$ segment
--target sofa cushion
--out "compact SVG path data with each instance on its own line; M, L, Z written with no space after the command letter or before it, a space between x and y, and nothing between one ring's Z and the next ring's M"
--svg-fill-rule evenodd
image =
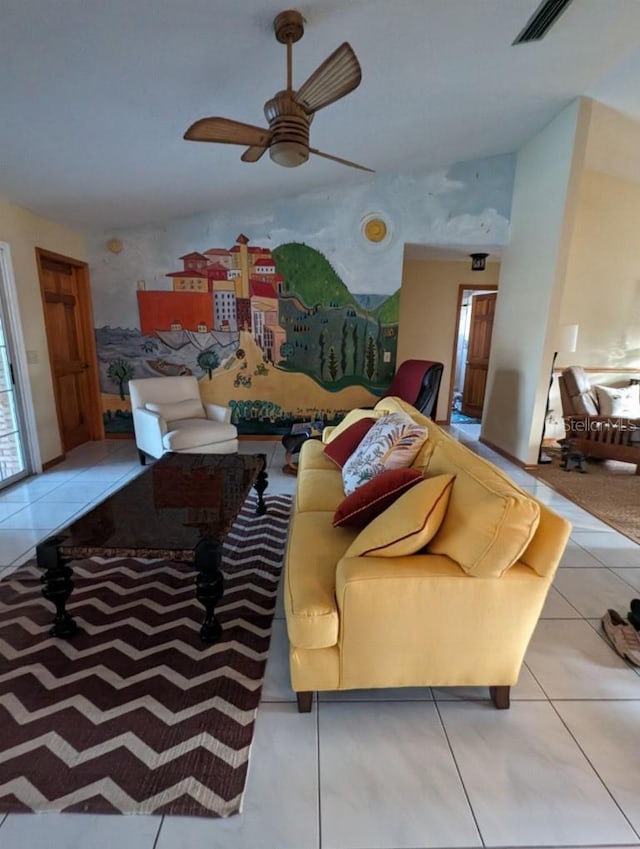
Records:
M372 417L364 417L355 422L345 429L334 438L325 446L324 451L325 455L329 458L341 469L358 446L364 437L375 423L376 419Z
M335 591L336 565L357 533L350 528L332 528L332 513L328 512L296 513L292 523L287 547L284 588L284 599L289 639L292 646L301 649L324 648L338 644L339 621Z
M427 547L428 552L447 555L454 560L470 575L482 577L498 577L516 562L531 540L538 525L540 514L539 505L493 465L451 439L443 439L436 444L428 468L428 474L438 475L448 473L456 475L447 512L439 531Z
M402 495L389 507L361 531L346 552L346 557L359 556L376 556L393 557L414 554L425 546L437 532L445 516L454 479L454 475L444 474L422 480Z
M297 512L306 512L325 511L330 512L332 516L338 506L344 498L340 470L332 463L332 469L318 469L312 468L305 470L303 474L298 473L295 504Z
M206 414L200 399L192 398L194 399L186 399L182 401L158 403L154 402L146 402L145 408L160 415L166 422L173 422L184 419L206 418Z
M298 479L301 479L303 472L310 469L316 469L330 471L339 475L339 471L334 462L329 459L324 453L324 443L318 439L309 439L302 445L298 459Z
M177 422L169 423L177 428L168 432L163 437L163 447L169 451L187 451L200 447L236 439L237 431L234 425L215 422L204 419L188 419Z
M362 485L384 469L409 468L427 437L427 428L417 424L406 413L398 412L388 414L376 421L343 467L342 474L345 495L349 495Z
M590 390L590 391L578 394L571 398L574 414L578 415L597 416L599 413L598 407L596 400L595 393Z
M342 501L335 512L333 522L334 527L346 525L352 527L363 528L371 521L393 503L400 495L423 479L422 473L415 468L383 470L371 480L359 487Z
M594 386L598 401L600 416L616 416L626 418L640 418L640 383L625 387L615 387L598 385Z

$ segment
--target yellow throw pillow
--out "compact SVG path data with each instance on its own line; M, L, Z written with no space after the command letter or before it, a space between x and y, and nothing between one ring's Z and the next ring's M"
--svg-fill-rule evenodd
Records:
M452 439L443 439L436 445L428 467L428 475L456 473L456 483L445 518L438 532L428 546L428 552L447 556L459 564L467 574L479 577L499 577L518 560L529 544L537 529L540 517L539 504L528 494L521 490L499 469Z
M423 548L437 532L445 516L455 475L444 474L436 477L428 478L412 487L361 531L346 552L344 556L378 556L393 557L413 554Z

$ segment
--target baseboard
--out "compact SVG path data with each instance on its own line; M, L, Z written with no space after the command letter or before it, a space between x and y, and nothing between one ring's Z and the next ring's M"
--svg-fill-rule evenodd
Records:
M485 438L481 436L479 440L481 443L524 470L529 471L537 468L537 464L527 464Z
M62 454L57 456L51 460L48 461L42 464L42 470L46 471L62 462L66 459L66 455Z

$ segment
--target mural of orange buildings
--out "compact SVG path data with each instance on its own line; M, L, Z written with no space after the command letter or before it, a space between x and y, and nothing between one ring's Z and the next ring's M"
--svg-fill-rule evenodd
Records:
M168 330L178 322L184 330L197 331L199 325L205 324L208 331L212 330L214 321L213 302L213 294L208 292L147 291L142 290L137 292L140 323L140 330L143 335L153 335L156 329Z

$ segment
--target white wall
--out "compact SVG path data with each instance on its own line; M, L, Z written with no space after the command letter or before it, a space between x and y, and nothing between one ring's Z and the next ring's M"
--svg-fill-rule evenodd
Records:
M511 220L511 238L503 253L500 277L500 295L497 302L482 431L482 438L526 464L536 463L542 431L556 329L560 322L560 307L575 204L584 157L590 108L590 101L576 100L521 149L517 158Z
M49 360L43 310L36 262L35 247L39 247L81 260L86 260L84 239L82 235L12 204L0 198L0 240L9 244L18 296L20 316L26 349L30 352L29 377L32 392L40 453L42 462L46 462L60 455L62 450L60 439Z

